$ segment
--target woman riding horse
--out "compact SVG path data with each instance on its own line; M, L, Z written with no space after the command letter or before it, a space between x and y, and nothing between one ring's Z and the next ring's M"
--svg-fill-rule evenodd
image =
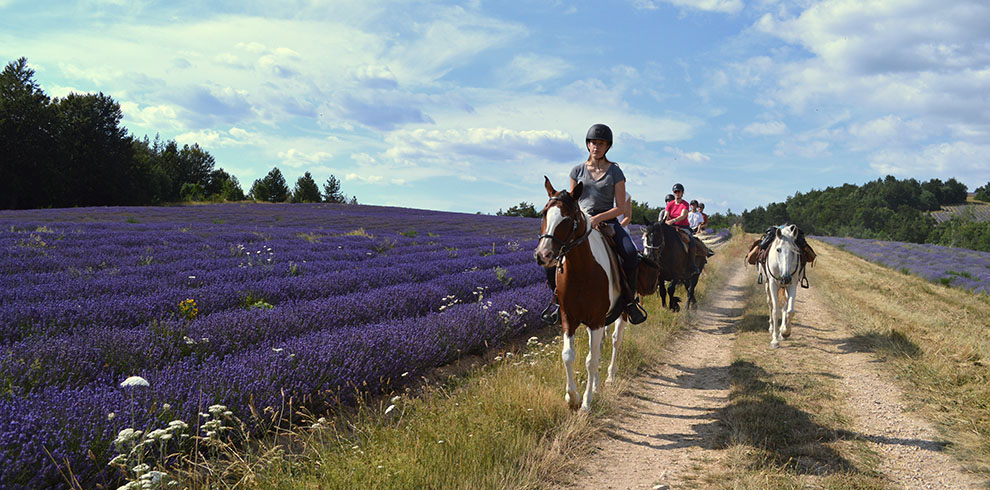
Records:
M586 145L589 151L588 160L575 166L570 173L570 187L572 191L579 181L583 184L584 190L578 202L579 206L590 215L592 229L603 223L611 228L614 234L613 239L619 255L628 285L626 292L624 311L628 314L631 323L638 324L646 320L647 314L635 297L639 259L638 251L631 238L618 221L618 216L623 214L626 197L626 178L617 164L608 160L605 153L612 147L613 138L611 129L603 124L596 124L590 127L586 136Z

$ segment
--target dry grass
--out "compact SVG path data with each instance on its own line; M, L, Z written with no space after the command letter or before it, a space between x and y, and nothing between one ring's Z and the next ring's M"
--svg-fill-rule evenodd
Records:
M764 289L755 282L749 293L743 318L737 326L738 337L733 348L733 361L730 367L730 386L729 405L719 414L727 429L718 445L725 449L723 461L700 478L702 488L886 488L887 484L873 469L879 459L851 429L851 420L844 411L838 378L826 353L814 348L798 333L787 341L787 349L771 350L768 346L768 314Z
M855 334L856 345L881 357L894 378L898 380L910 402L927 418L936 422L943 437L951 443L949 450L971 471L990 476L990 330L990 296L932 284L920 279L874 264L822 243L815 243L816 250L820 250L817 286L823 290L830 307L841 320L848 324Z

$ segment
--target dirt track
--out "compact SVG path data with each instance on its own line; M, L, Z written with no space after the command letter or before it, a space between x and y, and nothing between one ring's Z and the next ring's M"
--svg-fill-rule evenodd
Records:
M721 456L713 441L723 428L715 415L728 404L730 352L736 337L736 324L742 319L747 291L754 286L754 270L737 263L728 271L726 283L721 289L712 291L699 309L690 316L691 327L668 348L667 361L632 382L625 395L630 409L617 419L605 421L605 436L598 443L598 447L566 486L572 488L602 489L698 487L694 477L717 465ZM882 459L875 469L897 488L982 488L980 482L963 472L960 465L943 452L936 432L931 425L905 412L900 391L875 368L871 356L848 347L849 332L830 315L813 287L799 292L796 307L799 314L794 325L794 337L801 336L801 342L784 342L781 349L770 351L767 333L768 355L799 356L811 349L825 352L832 363L831 369L839 375L845 410L854 421L855 430ZM802 319L814 319L813 325Z

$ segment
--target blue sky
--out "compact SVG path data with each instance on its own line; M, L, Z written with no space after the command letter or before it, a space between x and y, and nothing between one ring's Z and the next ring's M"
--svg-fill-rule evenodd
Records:
M622 166L633 198L658 205L675 181L685 184L687 198L706 201L708 211L742 211L812 189L872 180L889 174L920 179L956 177L972 190L990 179L990 5L984 1L643 0L571 2L545 0L448 2L432 1L221 1L217 2L101 0L66 2L0 0L0 54L6 64L24 55L48 95L104 92L122 104L124 126L135 136L154 135L204 147L246 188L277 165L291 186L307 170L322 184L331 173L342 180L342 190L362 203L469 212L492 212L525 201L544 204L543 174L562 188L571 167L585 159L584 133L593 122L609 124L617 137L608 157Z

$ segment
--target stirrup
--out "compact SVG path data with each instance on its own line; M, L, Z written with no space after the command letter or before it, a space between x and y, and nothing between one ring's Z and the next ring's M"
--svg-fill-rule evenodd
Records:
M803 276L800 283L801 287L806 289L809 288L809 283L806 277L807 276Z
M559 307L555 309L556 304L552 299L550 303L541 313L541 322L546 326L550 326L559 325L561 321L560 318L560 312Z
M640 304L638 300L634 300L633 302L628 303L624 309L624 311L628 316L630 323L637 324L643 323L648 318L648 314L644 308Z
M757 284L763 284L764 279L762 271L760 273L759 271L758 277Z

